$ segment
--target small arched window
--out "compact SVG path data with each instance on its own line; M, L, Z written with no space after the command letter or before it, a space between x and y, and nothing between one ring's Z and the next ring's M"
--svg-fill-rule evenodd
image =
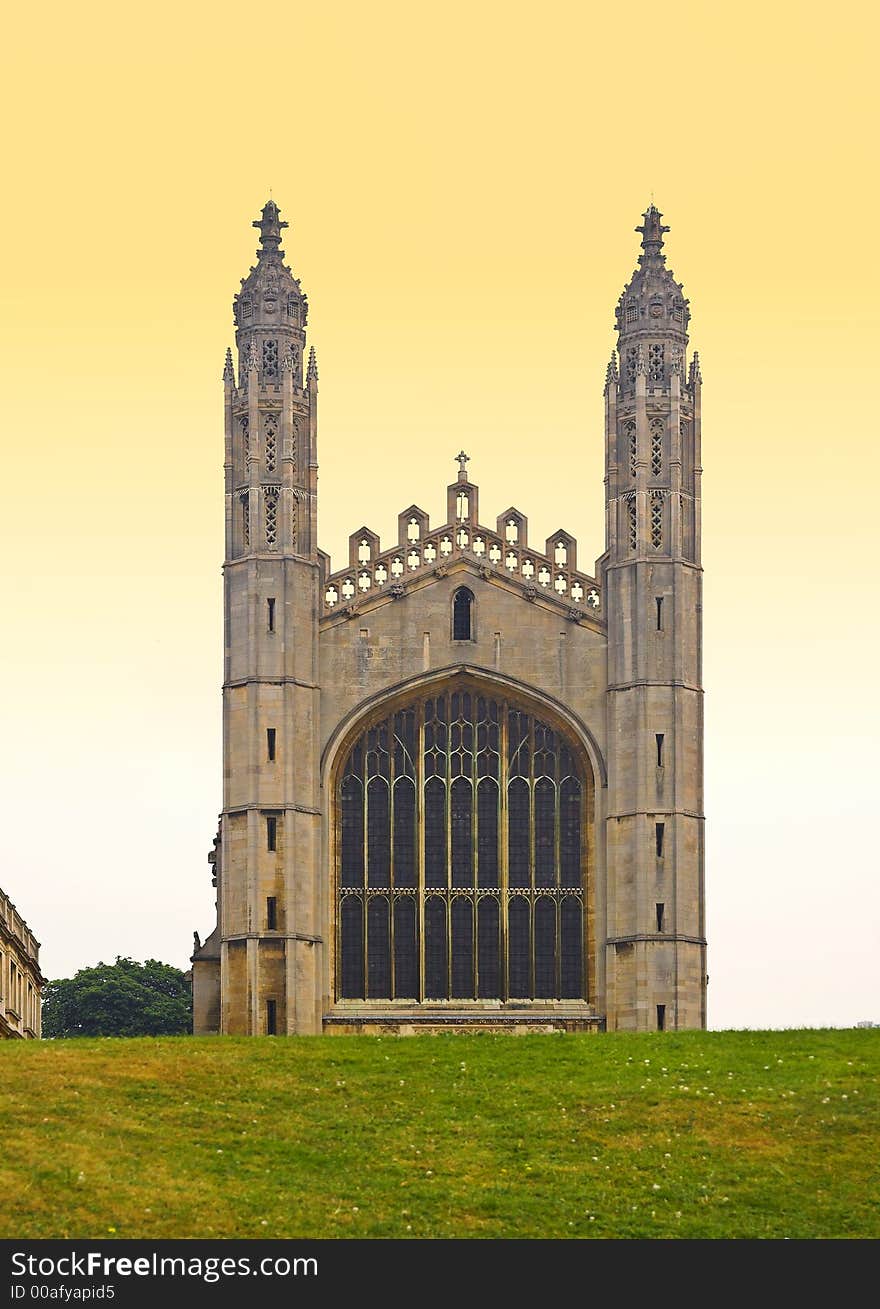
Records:
M474 598L473 593L466 587L460 587L455 593L453 603L453 640L473 640L472 623L472 609Z

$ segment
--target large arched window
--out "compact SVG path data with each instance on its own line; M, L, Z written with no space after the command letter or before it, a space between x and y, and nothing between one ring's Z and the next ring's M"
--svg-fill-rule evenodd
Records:
M348 751L337 774L336 841L335 988L338 999L422 1001L452 1000L583 999L587 997L586 902L586 832L589 766L583 754L550 725L517 704L493 698L464 681L452 689L408 703L366 730Z

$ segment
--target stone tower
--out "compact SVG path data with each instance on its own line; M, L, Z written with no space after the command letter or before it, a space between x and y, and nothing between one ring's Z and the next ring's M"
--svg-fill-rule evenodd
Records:
M606 376L606 608L608 621L607 1008L610 1026L628 1029L705 1027L705 965L703 857L703 738L700 531L700 366L695 353L685 379L689 305L665 261L663 216L652 204L644 214L640 263L621 296L616 311L620 371L613 356Z
M225 367L225 502L223 746L225 799L213 858L218 896L218 928L193 958L196 1002L195 1029L235 1034L312 1032L318 1019L315 955L319 890L315 881L320 841L317 768L319 559L316 542L316 479L317 369L313 349L304 372L308 299L284 262L278 206L271 199L254 225L261 232L257 258L234 301L239 384L229 350Z
M641 257L617 307L618 347L606 377L606 549L590 573L579 562L576 538L563 527L532 544L526 514L514 506L485 523L462 450L456 480L445 489L445 522L432 525L420 491L398 515L396 540L387 543L366 523L350 535L348 554L335 569L316 543L316 367L312 353L303 379L307 300L283 259L279 210L271 200L262 210L258 259L234 300L238 375L229 352L224 373L226 510L223 812L211 859L217 890L217 927L193 953L194 1031L252 1035L495 1029L595 1031L698 1028L706 1025L703 884L699 362L687 359L689 305L665 263L662 217L652 204L643 216Z

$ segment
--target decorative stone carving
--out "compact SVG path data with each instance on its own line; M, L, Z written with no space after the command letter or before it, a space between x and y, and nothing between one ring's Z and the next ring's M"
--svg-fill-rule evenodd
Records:
M577 624L586 615L579 608L573 607L568 610L567 615L568 620Z
M388 592L394 600L399 599L405 596L406 592L405 586L399 582L395 582L389 587Z
M531 583L524 588L524 594L527 601L532 602L536 601L538 594L538 590L536 586Z
M448 567L444 564L439 565L433 570L434 576L441 577L445 577L448 573Z

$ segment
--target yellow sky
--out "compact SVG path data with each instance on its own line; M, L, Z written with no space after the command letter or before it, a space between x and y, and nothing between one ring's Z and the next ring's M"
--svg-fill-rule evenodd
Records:
M205 859L220 802L221 366L231 335L230 298L255 257L254 219L271 190L290 226L284 248L311 301L310 332L320 363L320 537L339 566L348 533L366 522L390 541L398 511L415 500L439 520L458 449L467 449L486 522L513 502L528 515L534 541L563 525L576 535L585 566L602 552L602 387L617 297L636 261L640 215L652 195L670 225L668 261L689 294L704 377L704 521L710 1021L715 1025L790 1025L880 1019L875 941L880 914L874 832L877 614L875 501L878 423L871 397L878 352L876 8L867 4L693 4L339 3L263 7L156 3L148 10L51 2L7 17L1 96L5 126L1 354L4 370L4 823L0 880L42 938L44 967L52 976L118 953L185 963L192 929L208 930L211 895Z

